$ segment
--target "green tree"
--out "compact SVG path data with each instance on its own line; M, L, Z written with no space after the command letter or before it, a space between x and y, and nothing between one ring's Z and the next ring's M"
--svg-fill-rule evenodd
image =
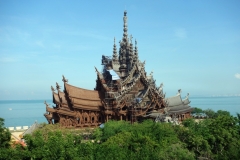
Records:
M9 148L10 146L11 137L11 133L9 131L5 126L4 128L4 119L2 118L0 118L0 148Z
M216 113L216 116L228 116L229 117L230 116L230 112L222 110L218 110Z
M211 109L206 109L208 110L204 110L204 112L209 118L213 118L216 117L216 112Z
M127 123L122 127L118 127L124 125L121 123L117 123L113 121L106 123L103 131L103 135L108 135L108 138L101 144L97 146L96 155L96 159L194 159L194 155L186 149L182 142L179 139L176 134L172 125L167 123L156 123L150 120L147 120L142 123L138 123L131 125ZM114 125L114 129L106 128Z
M202 113L204 113L204 111L200 108L195 107L193 111L192 112L193 114L197 114L198 115Z
M196 122L190 118L186 120L182 123L184 127L179 126L175 127L176 132L183 143L185 143L189 150L195 153L196 158L203 157L201 158L216 159L237 159L240 155L240 140L239 131L238 118L229 115L228 112L221 111L210 119L206 119L200 122Z

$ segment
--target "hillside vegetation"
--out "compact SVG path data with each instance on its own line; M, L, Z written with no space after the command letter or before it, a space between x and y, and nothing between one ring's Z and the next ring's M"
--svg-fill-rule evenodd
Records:
M0 119L0 159L24 159L28 160L32 159L37 160L43 159L48 160L71 159L76 160L85 159L108 159L121 160L125 159L164 160L171 160L213 159L239 159L240 155L240 114L234 117L224 112L216 112L213 117L197 122L193 119L188 119L183 121L182 125L174 125L167 123L156 123L150 120L145 121L141 123L130 124L124 121L111 121L105 124L104 128L88 129L82 130L68 129L62 128L57 125L46 125L36 131L31 135L24 136L27 146L16 145L15 147L11 147L10 142L9 131L4 128L3 119Z

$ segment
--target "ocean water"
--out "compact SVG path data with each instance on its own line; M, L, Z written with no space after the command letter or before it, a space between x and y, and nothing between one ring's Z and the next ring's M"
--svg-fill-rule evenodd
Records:
M5 126L7 127L26 126L30 126L36 121L39 123L44 122L48 123L47 122L43 114L46 112L45 103L44 105L44 100L1 100L0 103L0 117L5 119ZM236 116L236 113L240 113L240 97L190 97L190 102L191 100L190 106L205 109L212 109L215 111L220 110L224 110L229 111L232 115ZM48 104L53 105L51 100L46 101Z
M197 97L189 98L191 102L190 105L192 107L197 107L203 109L203 110L210 109L215 110L213 111L222 110L229 111L231 115L236 116L236 113L240 113L240 96L236 96L234 97Z
M4 121L6 127L26 126L30 126L36 121L39 123L46 122L47 124L47 121L45 117L44 118L44 113L46 113L46 108L44 102L44 100L1 100L0 103L0 117L5 119L5 123ZM52 105L52 101L48 99L47 103Z

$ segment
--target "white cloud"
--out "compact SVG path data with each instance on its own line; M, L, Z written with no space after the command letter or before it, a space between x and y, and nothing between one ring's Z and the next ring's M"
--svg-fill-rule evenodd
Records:
M179 28L175 30L175 36L179 38L187 38L186 30L183 28Z
M238 73L236 73L235 76L237 79L240 79L240 74Z

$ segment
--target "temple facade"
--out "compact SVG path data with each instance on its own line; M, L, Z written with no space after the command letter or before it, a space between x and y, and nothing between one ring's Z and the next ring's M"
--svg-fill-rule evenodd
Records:
M139 60L137 43L136 39L134 45L132 42L132 36L128 36L127 19L127 13L125 10L123 20L123 36L119 43L120 45L118 50L114 41L112 56L106 56L102 55L102 61L103 69L100 71L95 67L97 79L96 80L96 87L92 90L77 87L69 84L67 79L63 76L64 87L62 91L58 83L56 83L56 89L51 86L54 106L52 109L46 102L46 112L44 115L50 124L59 123L63 126L70 127L95 127L110 120L123 120L132 122L137 122L146 119L154 119L158 118L160 121L164 121L164 118L169 117L177 119L180 121L189 117L192 110L193 109L189 106L190 102L187 95L185 99L182 99L180 89L176 96L165 98L165 94L163 92L163 85L158 86L157 88L152 71L148 76L145 70L145 63Z

